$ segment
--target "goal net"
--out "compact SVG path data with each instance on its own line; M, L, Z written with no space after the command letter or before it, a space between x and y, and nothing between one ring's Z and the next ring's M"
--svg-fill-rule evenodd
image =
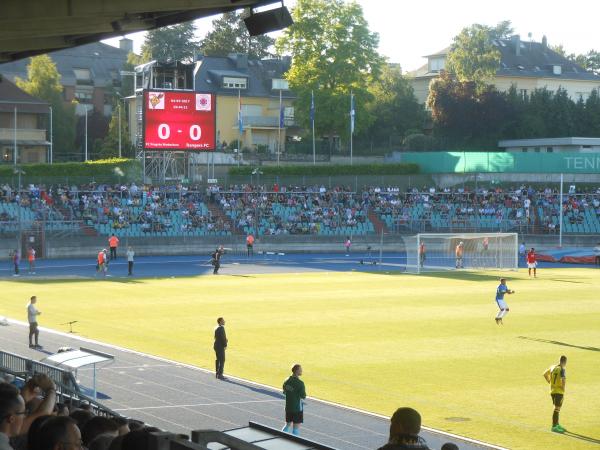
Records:
M431 234L419 234L405 240L407 263L406 268L407 272L418 273L426 271L457 270L518 270L518 233L433 233Z

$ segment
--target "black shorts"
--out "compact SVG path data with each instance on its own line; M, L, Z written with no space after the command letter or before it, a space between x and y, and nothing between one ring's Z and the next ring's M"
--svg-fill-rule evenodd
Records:
M286 409L285 417L286 415L286 420L285 418L286 423L290 423L292 422L295 424L299 424L303 423L303 411L297 412L288 412Z
M556 406L561 407L563 402L564 394L560 394L554 393L555 394L551 394L553 405Z
M34 333L38 331L38 326L37 322L30 322L29 325L29 329L30 333Z

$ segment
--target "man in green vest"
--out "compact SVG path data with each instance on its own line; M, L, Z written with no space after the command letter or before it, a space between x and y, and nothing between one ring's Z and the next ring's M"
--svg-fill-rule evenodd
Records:
M299 435L299 428L301 423L303 423L303 401L306 397L305 385L299 377L302 375L302 368L300 364L295 364L292 368L292 375L283 383L283 391L286 400L285 413L286 419L286 424L282 431L289 432L292 427L292 434Z

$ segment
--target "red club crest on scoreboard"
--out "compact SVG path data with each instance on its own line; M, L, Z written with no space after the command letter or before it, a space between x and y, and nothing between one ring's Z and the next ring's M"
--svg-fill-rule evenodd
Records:
M215 98L213 94L184 91L167 91L149 90L144 92L143 98L144 104L144 148L150 150L189 150L212 151L216 149L216 130Z

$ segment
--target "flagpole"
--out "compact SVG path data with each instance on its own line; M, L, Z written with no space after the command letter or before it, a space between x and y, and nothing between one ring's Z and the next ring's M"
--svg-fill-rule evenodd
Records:
M86 105L85 112L85 131L84 135L85 139L84 148L84 159L87 163L88 157L88 110Z
M560 177L560 190L559 211L559 248L562 248L563 234L563 184L564 178L563 180L563 175L561 172Z
M241 136L243 129L242 119L241 100L241 89L238 89L238 132L237 159L238 167L240 162L241 148L240 149Z
M315 114L314 107L314 92L315 91L311 90L311 111L312 133L312 139L313 161L313 165L316 165L316 156L315 137L315 121L314 112Z
M282 91L280 88L279 93L279 107L278 128L278 136L277 157L277 166L281 165L280 164L281 142L281 132L282 110Z
M354 108L353 93L351 90L351 97L350 95L351 105L350 116L351 122L351 126L350 145L350 165L353 165L353 142L354 120Z
M17 108L15 105L14 109L13 138L13 166L15 166L16 168L18 156L17 153Z

